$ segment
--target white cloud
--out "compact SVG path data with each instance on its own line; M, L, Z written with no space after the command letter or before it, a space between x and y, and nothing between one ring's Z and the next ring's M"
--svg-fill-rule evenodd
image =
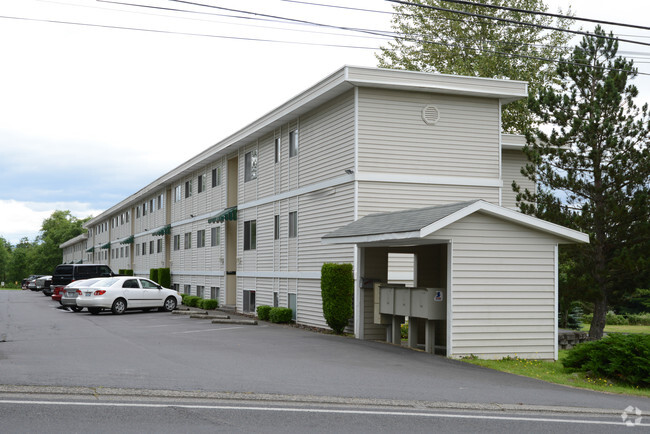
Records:
M103 210L96 210L91 208L89 204L78 202L22 202L14 200L0 200L0 235L13 244L17 244L21 238L26 237L31 241L37 236L44 220L49 217L56 210L69 210L73 216L80 218L84 218L91 215L97 215Z

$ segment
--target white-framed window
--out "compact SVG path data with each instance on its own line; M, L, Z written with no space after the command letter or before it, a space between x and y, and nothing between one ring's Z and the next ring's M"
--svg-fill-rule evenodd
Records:
M253 180L257 178L257 150L253 150L245 154L245 177L244 181L247 182Z
M203 298L204 296L204 286L201 285L197 285L197 296Z
M130 217L130 212L128 211L126 211L125 215L126 223L129 223Z
M177 202L181 201L182 197L182 189L181 185L179 185L175 187L175 202Z
M288 296L288 308L292 309L292 320L296 320L297 301L297 297L295 293L289 293Z
M177 292L179 291L180 287L180 285L176 283L173 283L172 285L172 289Z
M125 247L125 257L128 258L129 256L130 247L126 246L128 247Z
M244 250L256 250L256 220L251 220L249 221L244 221Z
M197 248L201 248L205 247L205 230L198 230L197 233Z
M298 137L298 130L293 130L289 132L289 157L293 157L298 155L299 144Z
M159 238L157 241L157 253L162 253L162 238Z
M150 240L149 245L149 252L150 254L154 254L155 250L154 252L154 241L152 240Z
M137 206L136 209L136 219L139 218L141 213L140 212L140 206Z
M192 180L189 180L185 182L185 198L188 198L192 196Z
M142 245L142 255L146 255L146 246L147 246L146 242L143 242Z
M186 232L184 235L184 249L190 249L191 247L191 232Z
M220 292L220 288L218 287L211 287L210 290L210 298L212 299L219 300Z
M142 216L145 216L147 213L147 202L145 201L142 206Z
M274 218L274 240L278 240L280 237L280 217L279 215L275 215Z
M221 184L221 166L214 168L211 173L212 179L212 186L213 188Z
M280 162L281 152L281 140L278 136L278 138L275 138L275 144L274 153L275 157L274 159L275 163L279 163Z
M124 247L120 247L120 257L123 258L124 256L124 252L125 248Z
M149 207L150 213L153 213L155 209L155 203L156 199L154 198L150 200L150 204Z
M160 194L158 197L158 203L157 201L158 207L157 207L159 210L162 209L164 202L164 194Z
M297 216L297 212L295 211L289 213L289 238L293 238L297 237L297 227L298 223Z
M220 230L221 228L217 226L218 227L212 227L211 230L211 247L217 246L220 245Z
M199 175L197 179L197 193L200 193L204 191L206 186L205 185L205 174L201 174L203 175Z
M136 244L136 253L135 251L136 256L139 256L140 254L140 244Z
M174 235L173 240L173 250L176 251L180 250L180 234L176 234L178 235Z
M184 287L184 294L185 294L189 295L191 292L191 285L187 284L185 284Z
M273 294L273 307L279 307L279 294L276 290Z
M256 291L254 290L243 290L243 311L246 312L255 312L256 309L255 304L255 296Z

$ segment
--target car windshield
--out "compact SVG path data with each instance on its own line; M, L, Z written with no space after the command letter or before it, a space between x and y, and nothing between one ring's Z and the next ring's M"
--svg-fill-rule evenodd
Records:
M113 285L118 279L116 278L105 278L99 280L90 286L95 287L108 287Z

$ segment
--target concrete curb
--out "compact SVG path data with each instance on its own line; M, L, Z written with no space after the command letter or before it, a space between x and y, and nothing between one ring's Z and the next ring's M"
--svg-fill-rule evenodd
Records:
M228 324L247 325L256 325L258 324L256 320L240 319L216 319L212 320L213 325L214 324Z
M205 314L199 313L197 314L192 314L191 313L190 318L195 319L215 319L226 320L230 319L230 316L226 315Z
M253 402L334 405L347 405L377 407L387 407L418 410L431 409L501 412L522 412L568 414L613 415L620 416L621 409L573 407L515 404L485 403L463 403L455 402L353 398L309 395L291 395L233 392L180 391L168 390L128 389L123 388L46 386L6 385L0 385L0 393L11 394L47 395L56 397L76 395L81 396L91 396L95 398L121 398L126 399L141 398L203 400L224 400Z

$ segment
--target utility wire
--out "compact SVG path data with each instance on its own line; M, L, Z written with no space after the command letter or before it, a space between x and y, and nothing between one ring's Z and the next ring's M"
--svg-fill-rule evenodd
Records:
M132 27L106 25L87 23L54 20L30 18L24 17L6 16L0 15L0 19L9 19L70 25L101 28L136 31L163 34L171 34L189 36L194 36L247 41L279 43L301 45L330 47L343 48L363 49L376 50L376 47L370 47L347 45L303 42L257 38L240 37L220 35L215 35L199 33L181 32L153 29L148 29Z
M450 9L398 0L384 0L390 2L408 6L412 6L464 15L469 16L508 23L523 26L539 28L547 30L551 30L558 31L609 40L616 40L618 41L641 45L650 46L650 43L649 43L626 39L621 39L616 37L604 35L599 35L592 33L576 30L566 29L550 26L525 22L503 18ZM169 0L173 2L178 0Z
M645 30L650 30L650 27L632 24L607 21L581 17L545 12L528 10L505 6L501 6L484 3L480 3L464 0L438 0L442 2L475 6L495 9L506 10L516 12L546 16L556 18L562 18L580 21L590 22L600 24L612 25L616 26L633 28Z

